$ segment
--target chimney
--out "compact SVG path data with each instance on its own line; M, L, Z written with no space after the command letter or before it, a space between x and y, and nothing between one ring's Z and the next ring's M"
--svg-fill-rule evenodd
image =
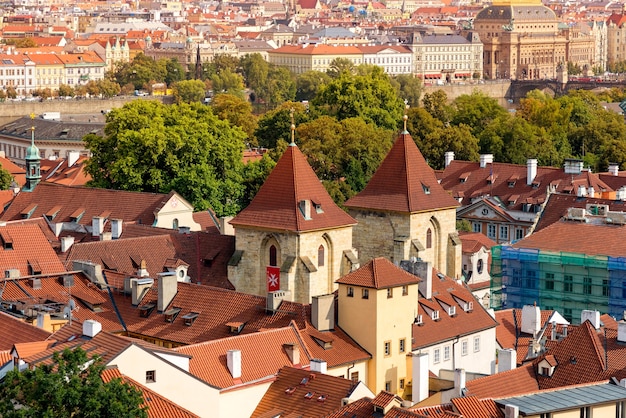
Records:
M115 240L120 238L122 233L123 221L122 219L113 219L109 222L111 222L111 238Z
M507 404L506 406L505 404L505 418L519 418L519 407L514 405Z
M466 373L464 369L454 369L454 389L455 397L463 397L464 395L466 384Z
M102 326L100 322L93 320L90 319L83 322L83 335L89 337L93 338L94 337L102 330Z
M412 374L413 396L413 402L417 403L429 397L429 364L428 354L424 353L419 354L412 354Z
M140 304L143 298L148 291L152 287L154 280L150 278L139 279L135 278L131 278L130 280L132 300L132 305L136 306Z
M148 271L147 270L146 262L143 258L140 263L140 266L136 273L137 276L144 277L148 277L149 275Z
M299 365L300 363L300 353L299 346L294 343L285 343L287 344L283 344L283 347L289 359L293 365Z
M510 349L497 349L498 367L498 373L515 369L516 367L516 363L517 357L516 350Z
M448 167L455 157L455 153L451 151L445 152L444 159L445 167Z
M230 222L233 218L232 216L226 216L228 217L223 217L219 218L219 226L221 235L225 235L234 236L235 234L234 229Z
M595 197L595 190L593 186L590 186L588 189L588 197L593 198Z
M564 170L565 174L576 174L576 175L581 173L583 168L583 162L582 160L574 159L565 159L564 164Z
M110 232L102 232L102 233L100 236L100 241L110 241L112 238L112 233Z
M578 186L577 195L579 197L585 197L587 193L586 192L586 188L584 185L580 185Z
M420 292L425 299L432 299L432 263L419 260L420 261L415 262L419 264L416 267L416 275L422 279L418 285L419 294Z
M335 322L334 313L335 311L334 294L328 294L326 295L321 295L312 297L311 312L311 321L313 326L319 331L326 331L334 329Z
M157 309L159 312L163 312L171 302L175 296L177 292L177 279L175 275L164 275L159 278L158 283L158 290Z
M304 219L309 220L311 219L311 204L310 200L301 200L299 203L299 208L301 212L304 217Z
M599 311L589 310L583 310L581 313L581 324L588 320L590 321L592 326L597 330L600 329L600 313Z
M620 321L619 323L618 321L618 326L617 341L619 342L626 343L626 321Z
M106 282L102 273L102 268L100 264L96 264L89 261L74 260L72 263L72 269L75 271L81 271L94 283L101 286L105 286Z
M534 181L537 174L537 159L528 159L527 162L527 185L531 185Z
M72 236L65 236L61 238L61 252L64 253L68 251L70 249L74 242L75 238Z
M327 372L327 362L321 359L311 359L310 364L310 370L324 374L328 373Z
M493 162L493 154L481 154L480 157L480 168L485 168L487 164L492 164Z
M241 378L242 365L241 350L227 350L227 364L229 371L234 379L238 379Z
M77 161L80 156L80 153L77 151L69 151L67 154L67 158L68 168L73 166Z
M105 218L97 216L94 216L92 220L92 236L95 237L100 237L104 229Z
M610 174L614 176L618 176L619 172L619 164L615 163L609 163L609 165L608 170Z
M525 333L532 334L533 336L540 331L541 327L541 312L539 307L535 305L525 305L522 309L521 331Z

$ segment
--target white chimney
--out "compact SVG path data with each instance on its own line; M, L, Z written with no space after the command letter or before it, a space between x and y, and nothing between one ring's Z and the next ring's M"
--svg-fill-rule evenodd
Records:
M519 418L519 407L514 405L507 404L506 406L505 404L505 418Z
M512 349L497 349L498 367L498 372L502 372L512 370L516 368L516 363L517 357L516 350Z
M72 167L77 161L80 156L80 153L77 151L70 151L67 153L67 157L68 167Z
M588 189L588 197L593 198L595 197L595 190L593 186L590 186Z
M456 395L456 397L464 397L463 393L466 386L466 373L464 369L454 369L454 392Z
M102 330L102 326L100 322L93 320L89 319L83 322L83 335L89 337L93 338L94 337Z
M72 236L65 236L61 238L61 252L64 253L68 251L70 249L74 242L75 238Z
M327 362L321 359L311 359L310 362L310 370L324 374L328 373L327 372Z
M626 342L626 321L620 321L619 323L618 321L618 326L617 341L620 342Z
M417 403L429 397L429 363L428 354L424 353L413 354L412 363L413 402Z
M159 277L158 283L158 287L157 310L162 313L172 301L177 293L177 279L175 275L163 275Z
M541 312L538 306L529 305L525 305L522 309L521 331L533 335L540 331L541 327Z
M105 218L97 216L94 216L92 220L92 236L95 237L100 237L100 236L104 230Z
M579 185L577 193L578 198L579 197L585 197L587 193L586 192L586 187L583 185Z
M481 154L480 157L480 168L485 168L487 164L492 164L493 162L493 154Z
M227 364L229 371L234 379L238 379L241 378L242 366L241 350L227 350Z
M118 239L121 237L123 225L123 220L121 219L113 219L109 222L111 222L111 236L113 240Z
M448 167L455 157L455 153L451 151L445 152L444 159L445 167Z
M528 159L527 162L527 185L532 185L537 174L537 159Z
M334 329L335 324L334 311L335 313L334 294L328 294L326 295L313 296L311 306L311 324L319 331L326 331Z
M293 365L299 365L300 363L300 353L299 346L294 343L285 343L287 344L283 344L283 348L284 348L289 359Z
M619 172L619 164L615 163L609 163L609 165L608 170L610 174L614 176L618 176Z
M230 222L233 218L233 216L227 216L223 217L220 217L219 220L220 234L225 235L233 236L235 235L234 228L230 223Z
M581 324L588 320L590 321L592 326L597 330L600 329L600 313L599 311L589 310L583 310L581 313Z
M426 299L432 299L432 263L420 260L414 262L413 273L422 279L418 284L418 289L422 296Z

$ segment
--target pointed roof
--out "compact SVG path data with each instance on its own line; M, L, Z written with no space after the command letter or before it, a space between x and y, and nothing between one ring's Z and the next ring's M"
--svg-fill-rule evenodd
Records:
M427 163L408 132L404 131L400 135L390 151L368 183L365 189L345 203L346 207L411 213L430 210L456 207L460 204L438 183L434 171Z
M419 283L421 279L397 266L385 258L381 257L370 260L367 264L337 280L336 283L377 289L381 289Z
M241 226L300 232L348 226L356 224L355 220L335 204L297 146L289 146L248 207L241 211L230 223L236 227ZM306 220L300 208L301 201L308 201L310 206L310 217Z

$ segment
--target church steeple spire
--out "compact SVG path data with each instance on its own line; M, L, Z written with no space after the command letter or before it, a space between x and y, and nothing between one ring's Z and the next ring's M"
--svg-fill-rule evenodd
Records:
M31 127L31 145L27 148L25 157L26 169L26 183L22 191L33 191L35 187L39 182L41 178L40 171L40 159L39 150L35 144L34 140L35 130L34 121L35 115L33 112L30 116L33 121L33 125Z

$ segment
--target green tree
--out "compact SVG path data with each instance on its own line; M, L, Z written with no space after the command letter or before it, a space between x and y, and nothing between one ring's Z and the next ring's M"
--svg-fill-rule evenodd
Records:
M0 416L7 418L36 417L74 418L91 417L147 417L147 407L143 405L143 397L139 390L119 379L114 379L104 384L99 374L105 369L99 357L88 358L87 352L80 348L72 350L68 349L54 354L52 364L43 364L35 368L22 371L14 369L8 372L0 386Z
M451 109L447 102L447 97L446 93L442 90L438 90L431 93L425 93L422 101L424 109L434 117L444 123L450 122L451 116Z
M240 127L248 136L248 142L253 145L257 145L254 137L254 133L258 125L257 117L252 114L252 107L249 102L238 96L230 94L220 94L215 96L211 104L215 114L222 119L228 120L231 125Z
M121 88L119 84L110 80L106 79L102 79L97 81L99 90L103 97L110 98L117 95L121 93Z
M370 74L353 76L344 71L340 76L321 88L318 94L312 101L312 105L324 114L334 116L339 120L355 117L361 117L367 122L386 129L396 129L401 121L404 108L404 103L397 95L387 75L383 72L382 68L376 67Z
M470 127L474 136L478 136L487 125L497 118L506 114L507 110L500 106L496 100L479 91L476 91L469 95L462 95L456 98L452 103L452 114L451 123L454 125L464 124Z
M582 68L577 64L570 61L568 61L567 64L567 73L570 75L578 75L582 73Z
M62 97L74 97L75 93L73 88L70 86L65 84L61 84L58 91L58 95Z
M349 75L355 75L355 67L354 63L350 60L345 58L334 58L331 62L327 71L328 76L332 78L337 78L341 76L341 75L345 73Z
M100 95L100 87L98 83L94 80L90 80L86 85L87 92L90 96L97 97Z
M173 189L189 200L196 210L203 210L212 207L218 215L235 215L240 209L244 189L241 182L242 158L245 135L241 129L230 125L213 114L211 107L198 103L170 105L165 105L157 101L138 100L127 103L123 108L114 109L108 114L104 138L91 134L83 139L92 154L85 170L92 176L91 186L125 190L167 193Z
M118 64L114 71L109 74L113 81L117 82L120 86L124 86L128 84L132 84L136 90L145 89L149 89L150 85L155 82L164 82L167 72L165 60L162 60L158 63L153 59L140 52L131 62Z
M317 71L308 71L296 77L296 101L308 101L313 99L316 95L321 87L330 81L330 77L325 73Z
M244 76L244 79L247 86L256 92L260 87L266 84L270 68L269 64L259 53L245 55L241 60L241 65Z
M204 62L202 65L203 69L203 79L209 79L215 74L219 73L223 71L228 71L232 73L236 73L240 65L240 61L238 58L228 54L218 54L213 57L212 61L208 62Z
M246 207L250 203L277 163L267 154L264 154L261 160L249 162L243 166L243 178L244 192L242 200L242 207Z
M173 94L175 103L179 103L183 102L187 103L198 102L202 102L205 97L206 92L205 88L205 84L200 80L185 80L177 82L173 85Z
M263 99L268 107L273 108L282 103L288 101L292 101L295 99L296 87L294 77L287 68L278 66L270 66L268 74L265 83L260 85L255 89L257 96Z
M212 86L214 93L227 93L233 95L243 96L244 88L243 79L241 75L227 69L224 69L213 75L211 79Z
M471 232L472 228L471 224L468 220L464 219L460 220L456 220L456 228L458 231L465 232Z
M0 190L8 190L13 180L13 178L8 170L4 169L0 164Z
M422 84L421 79L408 74L400 74L393 78L392 81L396 89L398 95L401 99L406 100L406 103L410 106L415 107L419 105L423 87Z
M166 74L165 73L164 81L168 86L172 86L173 84L178 82L184 80L185 76L185 71L184 67L180 64L176 58L169 59L164 59L165 70Z
M275 109L266 113L260 117L255 135L260 146L271 150L277 147L277 143L281 140L288 144L291 142L291 114L292 108L294 113L294 122L297 127L304 123L308 122L310 114L308 113L306 108L302 103L286 102Z
M448 126L437 129L427 135L425 139L419 147L424 157L434 169L444 169L444 153L452 150L455 154L455 158L466 161L477 161L479 157L479 143L477 138L472 135L471 130L467 125L462 124L457 126Z

